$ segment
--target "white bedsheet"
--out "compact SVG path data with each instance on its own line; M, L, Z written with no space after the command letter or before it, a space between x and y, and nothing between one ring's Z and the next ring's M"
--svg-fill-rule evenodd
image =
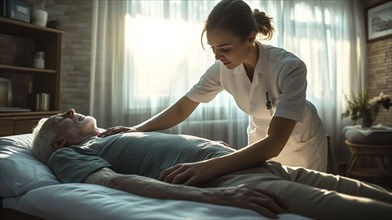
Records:
M11 208L43 218L48 219L107 219L152 219L156 220L163 219L230 219L237 220L268 219L250 210L238 208L208 204L186 201L168 200L164 200L142 197L124 192L97 185L78 183L51 185L32 190L19 197L7 198L3 200L3 206L7 208ZM281 214L279 219L309 219L293 214Z

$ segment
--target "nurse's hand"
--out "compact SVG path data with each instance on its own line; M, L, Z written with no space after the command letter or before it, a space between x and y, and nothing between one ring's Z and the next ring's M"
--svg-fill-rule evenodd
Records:
M178 164L172 167L166 169L160 174L159 180L169 183L175 184L192 185L196 185L202 182L207 181L219 175L221 173L218 169L214 164L217 160L206 160L208 161L203 161L191 163L186 163Z
M103 133L98 134L98 137L105 137L116 134L121 133L136 132L136 129L133 127L116 126L114 127L109 128L102 132Z

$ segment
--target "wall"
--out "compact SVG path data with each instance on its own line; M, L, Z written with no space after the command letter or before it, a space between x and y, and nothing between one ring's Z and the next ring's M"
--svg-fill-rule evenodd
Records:
M371 97L379 95L382 91L385 94L392 95L392 36L387 39L378 40L367 43L368 69L368 82L369 96ZM388 112L386 109L382 109L379 114L377 118L376 123L381 123L392 127L392 108ZM381 3L385 2L385 0L364 0L365 4L364 5L366 9L371 8Z
M48 13L48 20L58 20L62 24L60 29L64 30L62 46L61 87L60 110L64 111L70 108L74 108L79 112L85 114L89 114L90 84L91 31L92 13L92 0L45 0L44 8ZM28 2L34 6L38 6L43 0L28 0Z

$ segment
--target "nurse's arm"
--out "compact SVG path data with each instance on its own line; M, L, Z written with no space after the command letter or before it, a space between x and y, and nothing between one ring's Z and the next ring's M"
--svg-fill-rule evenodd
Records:
M170 128L178 124L186 119L196 108L200 103L192 101L192 100L185 96L184 96L171 106L156 115L150 119L138 125L134 126L135 130L140 132L151 131L161 130Z
M196 108L200 103L192 101L192 100L185 96L184 96L171 106L159 113L153 117L135 126L130 127L118 126L112 127L99 134L98 136L103 137L113 135L118 133L131 132L142 132L162 130L170 128L180 123L186 119Z
M210 160L209 162L214 164L216 170L216 175L223 174L259 165L269 159L278 156L279 154L285 146L296 124L296 121L280 117L273 117L268 128L266 138L262 139L239 150L231 154L216 158Z

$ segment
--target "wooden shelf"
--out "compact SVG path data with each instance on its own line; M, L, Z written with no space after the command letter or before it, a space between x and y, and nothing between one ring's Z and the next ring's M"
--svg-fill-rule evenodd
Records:
M60 105L60 85L61 63L62 35L64 31L56 29L39 26L24 22L6 18L0 17L0 43L5 43L0 50L0 77L5 78L11 81L12 89L12 102L10 106L9 112L0 112L0 136L14 135L18 134L29 133L41 118L48 117L59 113ZM36 94L47 93L50 95L49 106L49 111L35 111L36 107ZM37 51L43 51L45 54L45 69L32 67L33 59L32 54ZM17 107L23 109L20 111L12 109L12 107ZM24 109L32 109L33 111L22 111Z
M39 26L24 22L6 18L2 17L0 17L0 33L8 35L10 35L22 37L36 37L49 34L62 34L64 31L56 29L44 27ZM27 33L26 29L30 30Z
M8 117L21 116L26 116L49 115L54 115L59 113L59 111L32 111L30 112L2 112L0 113L0 117Z
M14 72L26 72L33 73L31 72L40 73L50 73L55 74L56 72L56 70L50 69L43 69L30 67L26 67L16 66L10 65L0 64L0 70L6 70L4 71L10 70Z

